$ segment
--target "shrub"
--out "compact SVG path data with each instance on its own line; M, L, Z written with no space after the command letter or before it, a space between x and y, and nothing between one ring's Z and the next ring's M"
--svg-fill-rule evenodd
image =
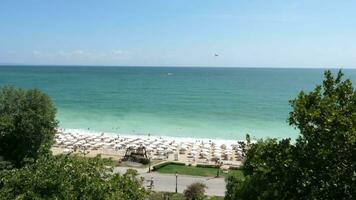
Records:
M175 162L166 162L158 164L152 167L154 168L151 170L156 171L161 168L168 165L178 165L185 166L185 163Z
M199 183L194 183L188 186L186 190L184 191L184 195L187 200L200 200L204 199L205 188L206 190L207 186L205 184L201 183L197 182Z
M147 158L140 158L136 161L144 165L146 165L150 163L150 160Z
M219 166L215 165L211 165L197 164L196 167L203 168L219 168Z
M144 200L147 193L142 184L142 180L138 178L136 170L129 170L124 174L112 173L114 168L106 166L106 162L99 157L91 158L81 157L76 155L70 156L59 155L57 156L42 156L32 164L29 164L19 169L5 170L0 171L0 199L61 199L65 200L78 199L85 199L92 200L96 199L109 200L113 199L126 200Z
M243 170L243 167L234 166L230 166L229 169L230 170Z

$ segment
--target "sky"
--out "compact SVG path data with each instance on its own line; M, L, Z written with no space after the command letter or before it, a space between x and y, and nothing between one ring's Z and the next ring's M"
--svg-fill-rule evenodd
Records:
M213 0L74 0L0 0L0 63L4 64L59 65L103 65L126 66L204 66L227 67L333 67L356 68L356 0Z

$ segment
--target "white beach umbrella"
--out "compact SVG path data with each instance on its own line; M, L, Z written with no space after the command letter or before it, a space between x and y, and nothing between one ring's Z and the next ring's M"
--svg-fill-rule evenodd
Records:
M188 148L181 146L183 147L180 147L181 152L182 151L186 151L187 149Z
M193 145L192 150L198 150L200 148L198 146L194 146Z
M66 154L71 153L71 150L69 149L63 149L63 152L62 153Z
M221 154L218 154L214 153L214 157L217 158L221 158Z
M206 152L201 152L201 155L207 156L210 155Z
M215 148L214 153L221 153L221 150L220 149L216 149Z
M201 151L210 152L210 149L206 148L202 148Z
M233 150L233 147L229 145L230 146L226 146L226 150Z
M86 148L90 148L91 146L91 145L87 143L87 144L82 145Z
M197 151L192 150L192 151L189 153L194 155L197 154Z

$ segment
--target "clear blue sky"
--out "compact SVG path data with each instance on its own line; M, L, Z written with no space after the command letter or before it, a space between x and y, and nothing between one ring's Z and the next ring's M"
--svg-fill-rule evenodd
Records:
M160 0L95 0L0 0L0 63L45 64L119 65L184 66L288 67L356 67L356 0L259 0ZM220 56L213 56L216 52Z

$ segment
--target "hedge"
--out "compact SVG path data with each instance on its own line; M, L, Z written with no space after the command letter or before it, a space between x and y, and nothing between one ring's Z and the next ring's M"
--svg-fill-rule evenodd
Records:
M243 168L241 167L235 166L231 166L230 165L229 170L243 170Z
M216 165L209 165L201 164L197 164L196 167L203 168L220 168Z
M158 164L154 166L153 166L152 170L155 171L165 166L170 165L178 165L185 166L185 163L175 162L166 162Z

